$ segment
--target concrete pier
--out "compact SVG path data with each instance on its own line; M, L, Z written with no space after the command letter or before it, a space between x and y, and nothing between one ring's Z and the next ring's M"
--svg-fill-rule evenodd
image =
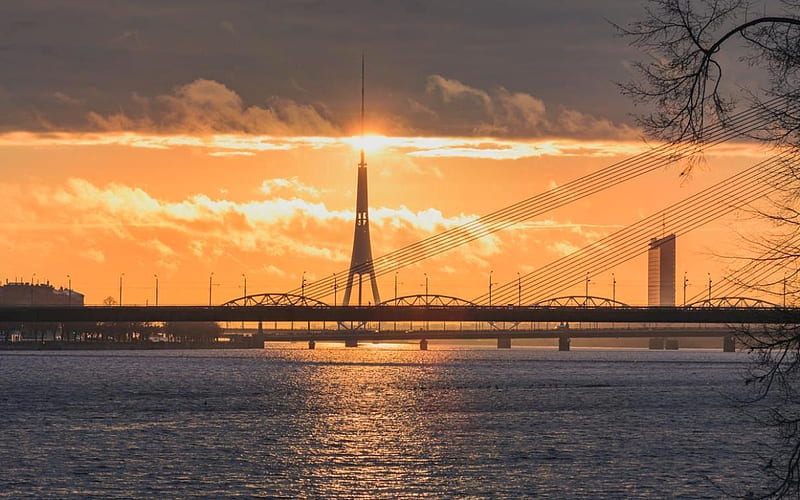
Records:
M500 349L510 349L511 347L511 337L509 336L501 336L497 338L497 348Z
M732 335L723 337L723 352L735 352L736 348L736 343L735 336Z
M679 348L679 341L678 339L674 339L666 338L668 339L664 339L664 349L667 350L678 350Z
M314 340L309 340L308 345L308 349L310 350L314 350L316 344Z
M570 344L571 340L569 336L560 336L559 339L559 351L570 351Z
M428 349L428 341L425 339L421 339L419 343L420 350L427 351Z
M358 339L351 338L345 340L345 347L355 348L358 347Z
M649 349L652 350L663 350L665 346L665 339L663 338L650 338L649 341Z

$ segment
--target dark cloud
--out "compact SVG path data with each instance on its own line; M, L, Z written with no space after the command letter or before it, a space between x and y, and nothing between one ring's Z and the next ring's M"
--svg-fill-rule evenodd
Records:
M624 61L636 56L614 32L606 19L623 22L640 14L640 6L626 0L587 2L581 0L409 1L370 0L350 1L161 0L157 1L91 0L13 0L0 3L0 87L9 98L0 99L0 125L3 129L86 128L115 116L143 119L140 99L160 100L197 81L215 82L238 95L243 109L278 109L277 100L318 111L334 127L352 131L358 108L358 60L363 50L368 55L369 109L390 127L429 133L434 126L461 132L496 125L496 133L526 134L565 130L577 123L624 122L631 108L612 83L629 79ZM461 106L474 105L472 110L455 110L440 89L431 89L432 77L484 92L493 101L490 110L476 94L457 96ZM535 123L537 102L546 107L545 121ZM463 127L452 121L468 117Z

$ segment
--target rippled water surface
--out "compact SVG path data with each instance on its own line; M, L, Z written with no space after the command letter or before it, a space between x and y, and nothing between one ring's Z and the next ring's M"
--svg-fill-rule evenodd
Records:
M740 390L747 355L704 351L655 352L590 350L566 352L538 349L463 349L439 347L431 351L374 348L305 350L73 352L0 353L0 497L60 498L107 497L395 497L657 497L724 497L757 481L766 432L742 415L728 396Z

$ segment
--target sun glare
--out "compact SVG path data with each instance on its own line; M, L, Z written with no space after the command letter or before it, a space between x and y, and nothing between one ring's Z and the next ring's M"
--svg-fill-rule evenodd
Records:
M365 152L370 153L378 152L392 144L392 139L388 137L380 135L365 135L363 136L353 136L348 141L355 149L359 150L363 149Z

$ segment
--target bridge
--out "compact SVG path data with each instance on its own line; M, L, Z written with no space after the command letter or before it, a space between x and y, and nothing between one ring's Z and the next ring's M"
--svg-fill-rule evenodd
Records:
M289 294L261 294L241 298L219 306L0 306L0 323L54 322L59 323L104 322L258 322L258 336L267 342L304 341L312 348L317 341L340 341L353 348L360 342L400 341L419 340L421 348L426 348L428 340L459 339L497 339L498 347L510 348L512 339L558 338L560 350L568 350L570 338L624 338L645 337L653 339L694 338L722 338L725 350L732 351L737 325L772 325L796 322L800 315L800 308L780 307L753 299L731 298L700 302L684 307L634 307L597 297L564 297L529 306L484 306L450 296L430 295L407 296L374 306L332 306L310 298ZM277 322L306 323L306 328L287 330L277 328ZM418 327L398 330L397 322L407 322ZM276 326L271 332L262 326L269 322ZM583 324L596 324L595 328L584 328ZM311 328L312 322L323 327ZM581 324L577 329L568 325Z

